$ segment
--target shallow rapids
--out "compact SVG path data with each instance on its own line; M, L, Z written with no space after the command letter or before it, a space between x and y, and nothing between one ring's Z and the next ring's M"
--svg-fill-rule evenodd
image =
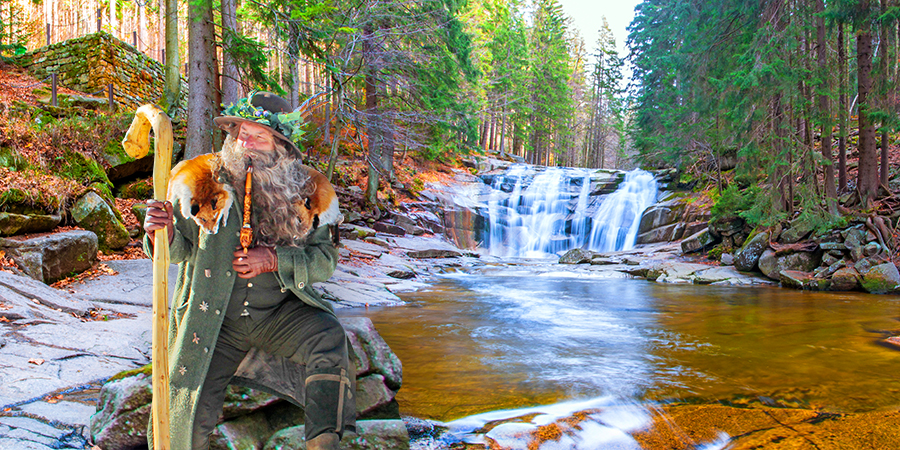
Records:
M407 306L340 313L369 316L404 365L404 382L398 396L402 414L442 421L461 439L481 439L484 433L472 433L493 420L523 416L527 418L493 429L492 439L516 440L550 422L585 409L590 417L619 417L589 420L592 437L571 448L637 448L629 435L647 423L655 405L676 401L803 408L843 413L895 408L900 404L900 391L894 387L899 353L880 344L882 339L898 331L898 299L890 296L815 293L771 288L738 288L662 284L623 278L611 273L595 278L564 277L560 272L534 272L527 265L448 275L429 290L405 295ZM606 438L613 447L586 446ZM706 443L711 449L721 446L714 441Z

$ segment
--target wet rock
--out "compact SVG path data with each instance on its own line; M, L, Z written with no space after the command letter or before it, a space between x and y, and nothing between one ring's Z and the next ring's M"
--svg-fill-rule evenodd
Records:
M866 292L879 294L895 292L900 290L900 273L895 265L891 262L887 262L870 268L870 269L862 273L862 280L861 285Z
M52 283L74 273L80 273L90 268L97 261L98 239L92 231L74 230L39 237L21 241L9 239L0 239L0 250L4 250L17 264L22 271L33 279L47 283Z
M705 229L687 238L681 242L681 248L683 253L689 253L699 251L707 247L715 242L713 235L708 229Z
M372 227L376 231L395 235L402 236L406 235L406 230L401 227L396 225L383 222L375 222Z
M831 277L831 285L830 290L835 291L851 291L859 288L860 274L853 268L847 267L843 267L836 270Z
M343 450L408 450L410 438L405 425L402 420L361 420L356 423L356 433L346 433L341 440L340 447ZM305 433L305 427L301 425L281 430L270 438L263 449L267 450L306 450Z
M727 266L735 264L734 263L734 256L729 253L723 253L720 258L721 265L722 264Z
M666 261L652 266L647 273L647 278L655 280L658 282L677 283L688 283L693 282L693 274L698 271L708 269L707 265Z
M438 258L454 258L463 256L460 252L454 250L444 249L429 249L425 250L411 251L407 253L407 256L417 259Z
M774 280L780 280L780 272L783 270L791 270L805 272L810 272L816 268L819 264L819 260L813 253L803 252L797 252L785 255L776 256L775 251L771 249L766 249L760 257L758 264L760 271L768 277Z
M620 264L624 261L616 258L605 257L601 256L594 256L590 261L590 265L611 265Z
M109 204L93 191L90 191L77 200L71 211L72 217L79 226L95 233L98 238L99 249L105 251L122 249L130 242L130 237L124 225L115 214Z
M61 217L57 215L27 215L4 212L0 212L0 236L11 236L21 234L36 233L49 231L56 227L61 221Z
M698 284L709 284L718 283L740 276L740 274L736 273L733 268L727 267L715 267L708 269L698 271L694 273L693 283Z
M561 264L580 264L591 263L593 256L593 252L584 249L578 248L573 248L565 253L558 261Z
M812 289L816 287L816 284L812 273L792 270L783 270L779 272L779 279L783 287L798 289Z
M752 238L744 243L742 247L735 252L735 257L734 264L737 269L743 271L751 271L755 269L761 256L768 246L769 239L770 235L768 231L764 231L757 234Z
M410 279L415 277L416 275L414 272L406 270L395 270L387 273L387 275L393 278L402 279Z

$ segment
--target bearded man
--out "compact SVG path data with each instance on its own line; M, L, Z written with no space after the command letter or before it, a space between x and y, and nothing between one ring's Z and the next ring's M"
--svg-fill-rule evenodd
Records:
M174 170L167 202L149 202L145 223L144 252L151 254L155 230L167 228L171 261L179 266L174 297L170 309L169 352L171 447L176 450L207 449L222 410L227 384L234 383L260 389L280 396L304 408L307 449L337 449L342 433L355 430L355 368L350 367L346 334L329 305L310 285L329 279L335 269L338 256L329 225L341 220L331 185L316 172L300 162L301 153L294 141L301 133L302 118L281 98L269 93L256 93L225 110L214 122L229 134L220 152L180 163ZM252 229L252 240L242 242L241 229ZM245 187L250 187L249 204L245 204Z

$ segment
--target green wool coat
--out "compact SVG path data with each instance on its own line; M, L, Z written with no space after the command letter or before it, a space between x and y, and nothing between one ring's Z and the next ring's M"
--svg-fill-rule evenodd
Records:
M171 262L179 265L169 317L170 437L172 450L189 450L197 401L208 370L236 277L232 267L233 253L239 246L241 212L237 202L233 202L226 222L221 224L216 234L208 234L191 219L182 216L180 205L174 204L175 224L174 241L169 245ZM299 247L276 247L278 266L275 274L283 291L289 290L305 303L333 313L333 307L310 286L314 283L324 281L331 277L336 267L338 252L331 240L329 228L323 226L311 233L306 245ZM304 403L304 367L282 358L252 350L241 364L232 383L263 390L284 398L300 406ZM148 239L144 238L144 250L149 256L153 252ZM147 434L152 449L152 428Z

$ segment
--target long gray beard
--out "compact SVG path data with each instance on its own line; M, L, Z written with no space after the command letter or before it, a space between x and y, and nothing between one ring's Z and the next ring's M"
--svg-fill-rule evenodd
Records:
M289 154L286 148L276 142L274 151L253 158L253 169L251 195L251 225L253 229L253 245L276 246L299 246L304 242L309 228L309 224L303 224L293 206L302 202L313 193L315 188L301 162ZM226 139L220 154L221 173L225 176L225 181L232 185L237 196L236 201L243 212L244 190L249 159L238 141L229 135Z

